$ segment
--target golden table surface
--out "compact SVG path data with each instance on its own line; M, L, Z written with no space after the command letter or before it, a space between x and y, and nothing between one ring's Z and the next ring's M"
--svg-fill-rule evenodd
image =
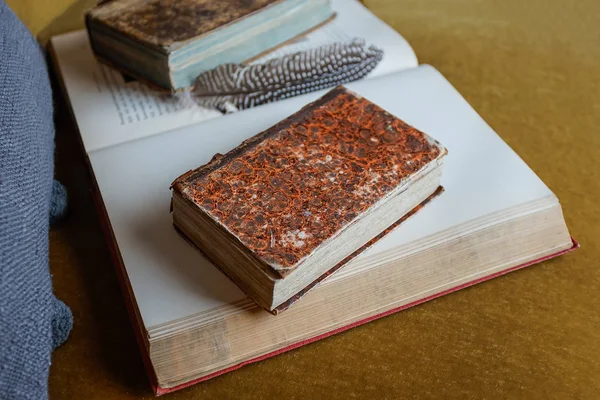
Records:
M600 2L596 0L563 1L555 0L365 0L366 5L410 41L422 63L433 64L446 76L483 117L559 196L572 234L583 246L573 253L430 302L169 395L171 399L316 398L516 398L539 399L561 398L600 399L600 162ZM72 308L75 324L69 340L53 354L50 378L50 399L153 399L90 194L90 183L73 124L61 95L57 95L57 175L70 192L70 218L50 231L50 264L56 294ZM82 26L80 13L94 0L7 0L39 39Z

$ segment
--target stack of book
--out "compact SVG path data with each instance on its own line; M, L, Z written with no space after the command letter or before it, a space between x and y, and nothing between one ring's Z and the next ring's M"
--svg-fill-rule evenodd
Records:
M52 53L87 155L99 211L153 387L158 395L172 391L297 347L431 299L572 250L578 246L570 237L557 197L500 137L496 134L436 69L419 63L408 43L355 0L332 0L337 18L298 41L276 51L283 53L359 35L384 50L383 60L367 78L330 91L316 92L226 115L161 97L138 82L132 82L96 61L85 30L56 37L51 40Z

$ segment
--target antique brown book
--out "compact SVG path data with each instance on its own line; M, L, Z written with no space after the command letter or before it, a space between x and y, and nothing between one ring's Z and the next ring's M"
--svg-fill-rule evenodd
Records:
M308 32L334 17L329 0L114 0L99 5L86 13L86 23L93 51L99 59L137 78L151 83L155 86L173 90L192 86L195 79L201 72L226 63L241 63Z
M173 184L173 224L252 298L265 309L273 311L335 267L422 202L439 188L445 148L438 142L367 100L342 87L338 87L274 126L251 138L224 155L218 154L207 164L176 179Z

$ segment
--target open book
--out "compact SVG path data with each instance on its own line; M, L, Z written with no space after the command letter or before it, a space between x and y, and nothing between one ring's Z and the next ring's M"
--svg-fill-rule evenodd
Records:
M359 36L385 50L383 61L368 78L346 86L419 129L440 140L449 149L442 181L445 191L424 208L326 280L279 317L258 308L231 281L175 232L169 212L170 184L180 174L210 160L215 153L224 153L247 138L277 123L324 93L317 92L226 115L158 97L136 82L126 82L120 74L95 62L84 31L53 38L51 42L53 56L80 132L96 186L96 198L153 387L160 394L192 384L450 292L563 253L578 247L569 235L557 198L526 164L492 130L438 71L428 65L418 66L416 57L406 41L354 0L333 1L338 16L334 22L281 52L341 39Z

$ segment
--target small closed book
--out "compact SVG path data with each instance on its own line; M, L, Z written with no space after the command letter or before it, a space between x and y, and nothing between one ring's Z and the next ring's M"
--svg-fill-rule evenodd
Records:
M274 126L251 138L224 155L217 154L209 163L178 178L173 184L173 219L175 226L264 309L277 312L279 307L333 268L339 268L339 264L422 202L439 187L445 148L438 142L362 97L340 86Z
M192 86L196 78L201 72L226 63L241 63L308 32L331 19L333 14L329 0L133 0L113 0L95 7L86 14L86 24L92 48L98 58L132 76L169 90L176 90Z

